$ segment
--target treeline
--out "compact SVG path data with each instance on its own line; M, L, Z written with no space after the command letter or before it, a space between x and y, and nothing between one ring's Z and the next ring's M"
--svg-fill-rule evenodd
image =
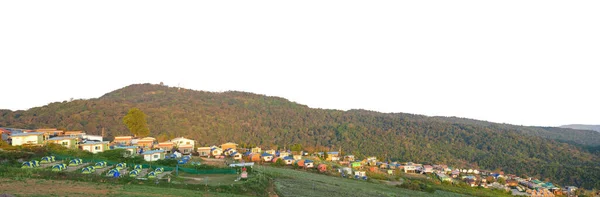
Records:
M49 127L72 130L84 130L89 133L99 134L103 128L109 136L130 134L121 120L130 108L137 107L147 115L151 134L162 140L179 136L183 136L197 140L200 145L210 145L233 141L241 144L262 146L266 148L289 148L294 144L301 144L308 151L339 150L359 156L375 156L385 160L413 161L423 163L444 163L455 166L497 170L519 175L551 180L557 184L600 188L600 156L597 151L590 153L586 147L594 147L600 144L600 133L558 128L526 127L457 118L431 117L403 113L387 114L361 110L346 111L314 109L280 98L241 92L230 92L218 93L188 90L156 85L143 84L130 86L114 91L96 99L54 103L24 111L0 111L0 127L35 128Z

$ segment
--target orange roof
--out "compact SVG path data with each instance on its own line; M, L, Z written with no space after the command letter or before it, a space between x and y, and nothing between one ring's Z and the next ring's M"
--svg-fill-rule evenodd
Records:
M134 137L130 136L115 136L115 140L119 139L122 140L127 139L131 139Z

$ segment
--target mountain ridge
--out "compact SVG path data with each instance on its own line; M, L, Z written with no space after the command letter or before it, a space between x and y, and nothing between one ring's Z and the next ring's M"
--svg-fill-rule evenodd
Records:
M151 134L161 140L171 137L183 136L197 140L199 145L210 145L233 141L243 146L261 145L266 148L287 148L296 142L313 151L328 150L340 150L360 156L377 156L383 159L429 163L444 163L456 166L467 166L493 170L502 170L508 173L548 178L562 184L600 188L600 154L586 150L587 146L599 146L600 134L596 132L549 127L525 127L463 118L430 116L402 113L382 113L366 110L349 110L315 109L278 97L236 91L218 92L197 91L151 84L134 84L108 93L98 98L65 102L57 102L23 111L0 110L0 127L40 128L47 127L85 131L92 134L99 134L104 127L108 136L125 135L129 133L121 120L130 108L137 107L147 114Z
M590 130L600 132L600 125L595 125L577 124L570 124L568 125L563 125L558 127L563 128L567 128L579 130Z

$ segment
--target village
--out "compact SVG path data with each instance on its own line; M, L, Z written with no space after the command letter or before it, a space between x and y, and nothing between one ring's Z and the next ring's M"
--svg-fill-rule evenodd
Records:
M420 176L428 178L437 179L441 182L451 184L465 184L469 186L507 191L517 196L550 197L557 195L573 195L579 188L572 186L561 187L550 182L546 182L530 177L520 177L500 171L493 171L480 169L456 168L443 164L420 164L407 161L383 161L375 157L358 158L353 155L342 155L340 151L309 152L301 150L290 150L286 149L278 150L270 149L264 150L260 147L242 147L233 142L226 142L220 145L204 146L198 146L195 140L182 137L178 137L165 141L160 142L154 137L115 136L110 142L102 135L90 135L82 131L66 131L55 129L37 129L33 130L8 128L0 128L2 140L12 146L43 146L49 144L57 144L70 149L77 149L94 153L100 153L108 150L123 149L127 157L141 156L146 162L152 162L168 159L178 159L179 164L186 164L194 158L203 158L203 161L220 162L230 167L239 167L244 168L237 180L247 178L246 168L277 163L283 166L293 166L300 169L313 169L317 173L324 173L334 176L338 176L350 179L365 180L381 175L393 175ZM127 163L114 164L115 168L107 172L111 176L122 176L126 174L132 177L146 177L151 178L164 176L170 173L161 168L149 170L140 165L135 165L131 171L120 171L126 168ZM104 168L107 164L98 161L95 165L78 169L85 173L95 173L96 169ZM32 167L40 164L35 162L23 162L23 167ZM64 164L57 164L51 168L57 171L65 169ZM42 159L42 163L52 163L53 157L48 156ZM68 165L76 166L81 162L74 158Z

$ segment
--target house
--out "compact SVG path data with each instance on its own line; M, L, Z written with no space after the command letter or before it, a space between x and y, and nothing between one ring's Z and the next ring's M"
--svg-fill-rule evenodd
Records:
M416 171L416 166L412 165L405 165L403 166L404 168L404 173L415 173Z
M270 162L273 158L273 155L268 153L265 153L261 154L261 156L262 160L266 162Z
M317 167L318 171L321 172L326 172L327 170L327 165L325 164L319 164Z
M55 137L64 135L64 131L60 130L58 130L55 128L48 128L46 129L36 129L35 132L39 132L44 133L44 140L46 140L50 138L51 137Z
M354 155L348 155L344 156L344 161L348 161L351 162L355 161L355 159Z
M211 153L211 148L209 147L201 147L197 148L197 151L200 157L201 156L206 157L210 155Z
M289 165L293 164L294 160L292 157L286 156L287 157L283 157L284 163L287 165Z
M446 174L440 173L438 173L436 174L440 181L445 182L443 181L452 182L452 178L448 177Z
M115 149L125 149L124 157L132 157L137 155L138 154L137 150L139 149L135 146L116 146L112 148Z
M102 142L88 141L84 143L78 145L80 150L88 151L94 153L104 152L105 150L109 150L108 142Z
M132 142L134 145L144 149L152 149L154 146L156 139L152 137L147 137L140 139L136 140L132 140Z
M237 150L232 148L227 148L229 149L224 150L223 154L228 155L229 155L235 152L239 152Z
M165 151L166 154L171 154L173 151L174 147L174 143L169 141L165 141L167 142L162 142L158 143L158 145L154 147L160 150L161 150Z
M84 134L82 137L82 139L84 139L88 141L101 141L99 142L103 141L103 137L99 135L92 135Z
M223 154L223 150L222 149L215 146L212 146L211 149L211 155L214 156L219 156Z
M355 176L364 177L366 176L366 172L364 171L355 171L354 174Z
M467 184L468 185L472 187L473 187L477 186L476 181L473 179L465 179L465 181Z
M235 152L229 155L229 156L236 160L241 160L242 158L242 154L238 152Z
M353 162L352 164L351 162L351 167L354 168L358 168L362 166L362 163L360 162Z
M256 148L251 148L251 153L261 153L262 151L260 147L254 147Z
M127 146L131 146L132 144L133 137L131 136L116 136L112 142L118 145Z
M339 161L339 152L327 152L327 158L324 158L328 161Z
M290 156L290 153L288 152L282 151L284 152L279 152L279 157L285 157Z
M295 160L299 160L302 159L302 155L293 155L293 159Z
M195 145L195 141L193 140L182 137L178 137L171 140L170 141L174 143L176 148L182 153L185 155L186 154L191 154Z
M166 158L165 157L165 154L163 150L150 150L152 151L147 151L140 154L143 156L143 157L145 161L155 161Z
M261 153L252 153L248 155L248 159L253 162L257 162L261 161Z
M12 139L12 146L31 145L42 145L43 143L43 134L45 133L37 132L31 132L27 133L15 133L11 134L10 139Z
M83 138L83 137L86 133L82 131L65 131L63 135L65 136L74 137Z
M268 150L267 150L264 152L272 155L275 155L276 151L272 149Z
M314 162L311 160L304 160L304 164L305 168L313 168L314 166Z
M76 149L77 147L78 138L76 137L70 136L66 136L64 137L57 137L49 138L46 142L47 144L51 143L58 144L70 149Z
M229 142L224 144L223 144L219 147L223 150L229 149L227 148L237 149L237 145L239 145L231 142Z
M424 165L422 168L422 172L425 173L432 173L433 171L433 167L430 165Z

